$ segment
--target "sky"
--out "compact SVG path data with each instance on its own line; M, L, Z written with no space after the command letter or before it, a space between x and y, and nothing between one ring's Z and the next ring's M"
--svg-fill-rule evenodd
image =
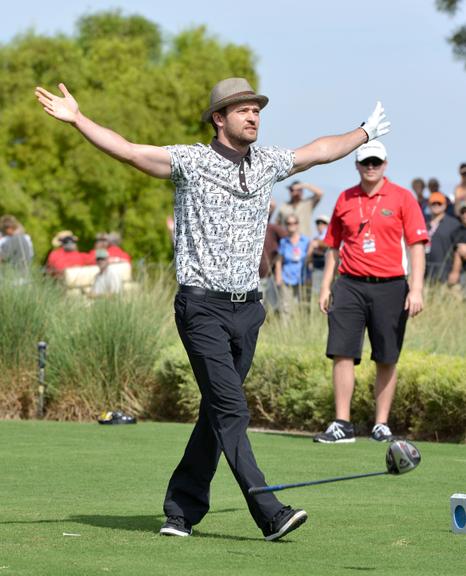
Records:
M297 0L215 1L209 0L158 2L151 0L95 0L91 2L74 0L18 0L11 2L0 0L0 43L6 43L16 35L32 28L39 33L52 34L59 32L72 35L77 18L86 13L118 8L126 15L139 14L157 23L168 40L186 28L203 24L221 41L248 45L255 54L260 82L259 91L271 99L261 116L260 144L296 148L324 135L346 132L360 125L371 113L377 100L381 100L392 126L391 132L382 139L388 150L389 164L386 174L393 181L408 188L413 177L438 178L445 193L451 195L458 180L458 165L466 160L466 70L462 62L455 59L447 39L455 27L466 22L466 1L455 18L438 12L434 0ZM330 214L339 192L358 183L353 154L335 163L316 167L300 175L301 180L319 186L325 194L317 213ZM289 179L275 186L274 196L279 203L287 199Z

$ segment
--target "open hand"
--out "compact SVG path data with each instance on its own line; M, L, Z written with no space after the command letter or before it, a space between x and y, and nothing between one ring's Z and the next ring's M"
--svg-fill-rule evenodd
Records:
M79 107L77 102L69 92L64 84L60 83L58 86L64 97L56 96L41 87L37 87L35 91L35 95L47 113L56 118L62 121L72 123L76 121L79 111Z
M367 133L368 137L368 141L381 136L389 132L391 124L389 121L384 121L386 117L382 103L378 101L374 110L367 120L362 126L363 130Z

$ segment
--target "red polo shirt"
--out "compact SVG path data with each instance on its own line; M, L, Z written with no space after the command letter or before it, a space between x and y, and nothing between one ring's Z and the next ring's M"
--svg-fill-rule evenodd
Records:
M123 251L120 247L115 245L110 245L107 249L109 256L109 262L119 262L124 261L131 262L131 259L130 255ZM93 249L86 254L86 264L91 265L96 264L96 257L95 255L96 251L97 250Z
M384 277L401 276L407 274L404 242L408 245L428 241L428 235L423 215L415 198L409 191L385 179L380 190L370 198L358 185L341 193L337 201L324 241L329 247L340 250L340 259L339 272L359 276L369 276ZM364 240L367 244L364 252ZM371 248L366 247L369 241Z
M86 265L86 254L78 251L65 251L63 247L61 247L51 251L47 260L47 268L56 272L61 272L67 268Z

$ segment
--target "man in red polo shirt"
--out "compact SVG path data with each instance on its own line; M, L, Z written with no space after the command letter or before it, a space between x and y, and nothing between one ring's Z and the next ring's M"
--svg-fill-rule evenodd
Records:
M384 175L387 165L387 155L384 145L378 141L371 141L356 150L356 166L361 178L360 184L343 192L338 198L325 240L329 247L320 294L320 308L328 317L329 332L326 355L333 360L333 382L335 395L336 417L326 431L315 436L314 441L324 443L346 443L355 441L354 428L350 421L350 409L354 386L354 365L360 364L366 326L372 350L371 358L376 364L375 396L376 404L375 424L372 430L372 438L380 442L394 439L387 423L396 386L396 365L400 353L408 316L415 316L423 310L423 281L425 265L425 244L428 239L424 218L416 200L409 191L389 181ZM405 244L408 248L411 267L409 285L406 279L407 267ZM337 266L340 276L330 288Z
M71 231L62 231L52 240L52 245L56 248L49 253L46 264L46 273L54 277L61 277L65 269L73 267L83 266L87 264L86 258L86 254L78 251L77 243L78 239Z

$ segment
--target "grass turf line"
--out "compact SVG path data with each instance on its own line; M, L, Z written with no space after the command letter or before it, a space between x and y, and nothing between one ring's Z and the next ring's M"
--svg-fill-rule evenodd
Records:
M124 427L103 427L96 424L2 421L0 427L1 444L0 575L42 576L133 575L160 574L282 576L353 574L364 572L380 575L447 575L464 573L464 537L450 531L449 496L455 492L466 492L465 477L466 445L418 443L423 460L417 470L400 478L385 476L280 492L276 494L284 503L306 509L310 517L306 524L279 543L266 543L251 519L241 494L223 458L212 486L212 509L190 539L162 538L157 533L163 520L162 503L169 476L179 459L191 430L191 425L145 423ZM282 483L383 470L386 446L362 439L352 445L329 446L314 444L306 437L259 433L249 434L259 463L270 483ZM63 536L64 532L81 536Z

